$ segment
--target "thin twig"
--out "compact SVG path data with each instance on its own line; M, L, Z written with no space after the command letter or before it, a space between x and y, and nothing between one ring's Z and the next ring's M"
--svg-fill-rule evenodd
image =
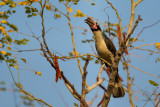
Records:
M41 99L39 99L34 96L28 92L24 90L22 86L19 84L17 84L15 80L11 70L8 64L6 63L9 69L12 79L13 79L14 83L17 87L18 88L24 93L32 98L37 101L41 102L47 106L50 107L54 107L50 105Z
M131 88L133 80L130 84L130 77L129 66L127 64L124 66L126 67L127 75L127 86L129 98L130 103L131 107L135 107L134 103L133 102L133 97L132 99L133 95L132 97L132 92ZM123 56L123 60L127 63L124 57Z
M158 87L156 89L151 95L143 106L144 107L145 107L145 106L150 99L151 99L152 95L155 95L153 94L157 91Z
M158 20L158 21L148 26L142 28L142 29L138 34L136 38L134 38L134 40L130 43L129 47L134 41L136 41L142 32L147 28L153 27L154 26L160 22L160 20Z
M116 13L117 17L119 21L120 33L120 34L119 41L120 39L119 43L121 44L122 38L122 28L121 19L116 8L114 7L112 3L107 0L106 0L108 4L110 4L112 8Z
M129 66L138 70L148 75L158 78L160 78L160 77L153 75L140 69L127 63L123 61L122 60L123 63L129 65Z

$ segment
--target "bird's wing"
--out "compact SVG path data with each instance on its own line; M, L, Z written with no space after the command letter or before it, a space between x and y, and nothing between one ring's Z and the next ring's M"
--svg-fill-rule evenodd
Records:
M116 52L116 49L113 43L108 37L104 37L104 40L108 49L109 49L114 56L115 56Z

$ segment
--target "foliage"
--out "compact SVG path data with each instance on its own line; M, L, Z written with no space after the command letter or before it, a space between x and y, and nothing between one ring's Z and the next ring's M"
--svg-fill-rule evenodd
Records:
M0 63L6 62L7 64L14 82L17 87L16 92L20 94L20 97L23 101L24 105L29 106L34 106L34 101L36 100L48 106L52 106L47 103L41 99L36 98L36 97L23 89L20 79L19 70L20 72L19 63L20 61L27 65L28 61L24 58L17 57L17 54L23 53L23 51L17 49L16 46L20 46L22 47L30 41L28 39L22 36L20 38L16 38L16 34L27 35L19 31L17 24L12 23L9 19L14 15L18 14L16 9L20 8L19 7L24 9L24 13L27 17L28 21L31 21L33 17L41 18L41 28L40 32L35 32L30 29L32 35L28 36L37 40L41 48L37 50L42 52L40 53L49 63L55 71L55 80L57 83L59 79L64 80L63 84L67 87L69 91L75 98L79 100L81 106L89 104L87 103L85 98L86 94L93 90L95 87L99 87L107 93L106 88L101 85L105 78L101 78L101 74L102 68L100 70L97 78L97 82L92 86L88 86L86 78L87 73L86 69L89 61L94 61L95 64L104 64L98 62L105 62L103 59L98 57L93 48L93 46L91 46L94 54L82 54L76 50L76 45L74 37L76 35L75 30L72 24L72 17L74 21L74 19L83 18L88 16L79 9L74 7L80 4L80 0L59 0L59 5L55 4L48 0L28 0L22 1L4 0L0 2L1 8L5 8L0 13ZM70 33L72 41L73 46L73 50L69 52L69 56L64 56L60 53L52 49L53 47L48 46L46 38L48 37L47 33L54 27L49 28L46 23L49 19L46 13L53 14L54 18L52 19L60 19L57 21L68 21L64 25L68 24L69 30L63 29L65 31ZM101 34L105 37L109 37L112 41L117 37L119 44L117 50L124 44L120 43L125 43L126 37L129 35L123 29L121 24L121 20L118 16L118 11L114 8L112 3L107 2L110 6L115 11L118 18L119 22L112 23L108 21L102 22L104 28ZM119 62L122 62L123 70L127 70L127 85L126 87L131 102L132 101L132 94L134 94L131 89L132 84L133 86L134 77L131 77L129 71L129 66L152 76L157 77L151 74L145 72L131 65L131 60L129 55L127 54L129 50L136 49L141 49L138 47L134 47L133 43L138 42L138 37L140 36L134 37L134 36L128 38L127 44L123 53L127 53L121 57ZM79 93L66 75L61 62L59 64L59 59L65 61L64 58L68 61L71 59L76 59L78 63L80 74L82 78L82 87L81 94ZM38 70L29 69L31 68L25 66L28 71L33 71L37 77L44 76L42 75L46 75ZM160 43L157 42L152 44L152 46L156 47L156 51L150 50L146 50L151 52L151 54L155 53L159 53ZM0 91L7 91L6 83L2 80L0 83ZM82 43L87 44L91 44L95 41L93 38L83 40L79 39ZM90 5L97 7L95 1L88 0L84 2L89 2L89 6ZM158 87L159 84L152 80L147 81L152 85ZM13 68L17 70L17 78L15 79L12 73ZM84 30L81 34L86 36L89 31L85 28L80 28ZM103 68L107 73L110 77L110 70L108 71L103 66ZM82 60L85 64L82 70L81 64ZM74 107L79 107L79 103L74 103ZM156 58L156 62L160 61L160 57ZM34 50L23 50L26 51L36 51ZM71 72L70 75L72 77L74 77ZM65 7L58 7L60 5ZM133 106L132 102L129 103ZM131 23L133 24L135 20ZM130 33L132 31L127 31ZM58 40L56 37L54 39ZM133 26L132 30L133 30L134 26ZM55 55L58 54L59 56ZM144 47L145 46L139 46Z

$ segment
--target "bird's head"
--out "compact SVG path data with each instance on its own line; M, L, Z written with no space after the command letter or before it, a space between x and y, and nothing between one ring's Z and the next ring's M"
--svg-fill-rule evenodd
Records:
M101 32L101 29L99 25L96 21L93 21L91 17L86 17L88 18L84 20L86 24L87 23L88 24L92 31L96 31L100 30Z

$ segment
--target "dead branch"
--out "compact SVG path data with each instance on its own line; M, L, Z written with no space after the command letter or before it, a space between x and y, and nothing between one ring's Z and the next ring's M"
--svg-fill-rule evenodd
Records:
M53 63L50 59L48 55L47 57L47 55L44 48L43 47L42 43L40 44L41 46L41 50L42 50L45 57L46 57L47 61L49 61L49 62L54 69L55 69L55 67Z
M78 100L84 105L88 105L87 104L84 100L81 100L81 97L79 93L78 93L74 87L74 85L69 82L68 79L64 76L63 71L61 71L61 75L67 87L73 96Z
M126 44L130 37L133 33L139 22L140 21L142 21L141 17L139 16L141 15L138 15L138 19L135 21L135 25L134 26L131 30L129 34L127 35L125 40L124 43L125 44Z

